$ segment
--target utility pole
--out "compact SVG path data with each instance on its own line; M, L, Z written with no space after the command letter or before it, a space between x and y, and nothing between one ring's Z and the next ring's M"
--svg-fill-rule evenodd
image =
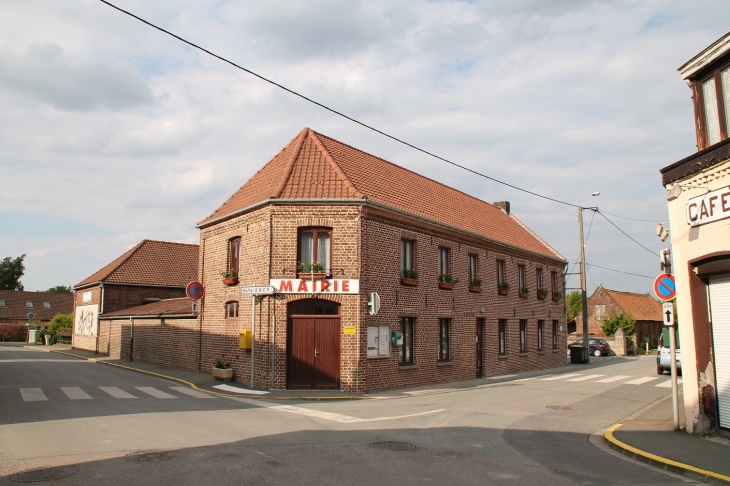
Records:
M589 363L590 359L588 315L587 303L585 257L585 248L583 226L583 207L578 207L578 213L580 240L580 274L581 296L582 308L583 330L583 341L584 353L582 362Z

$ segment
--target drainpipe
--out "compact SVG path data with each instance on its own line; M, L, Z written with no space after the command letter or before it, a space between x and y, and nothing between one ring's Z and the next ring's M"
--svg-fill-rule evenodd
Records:
M97 327L96 332L97 330L96 338L95 355L98 354L99 350L99 338L100 328L98 316L97 317L97 324L96 322ZM104 283L102 282L100 283L101 287L101 307L100 314L103 314L104 310L104 295L105 297Z
M133 317L130 317L130 361L132 362L134 361L133 356L133 343L134 335L133 337L134 331L134 322Z

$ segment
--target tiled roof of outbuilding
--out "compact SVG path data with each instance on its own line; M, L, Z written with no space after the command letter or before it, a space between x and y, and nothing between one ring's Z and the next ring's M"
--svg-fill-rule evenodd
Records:
M149 240L145 239L134 247L92 275L74 286L78 287L95 282L106 282L183 287L192 281L197 280L199 245Z
M5 305L0 307L0 323L5 319L27 319L27 315L30 311L34 313L34 319L39 319L43 321L50 320L58 313L67 314L73 312L73 295L47 292L36 292L22 291L0 290L0 301L4 301ZM27 307L25 303L29 301L33 303L33 307ZM50 303L50 308L44 306L44 302Z
M490 204L450 187L306 128L263 167L212 214L198 224L202 226L271 198L292 199L328 198L337 199L366 199L402 211L465 230L472 233L556 259L565 258L513 216Z
M630 314L636 321L663 321L661 304L654 299L650 294L638 294L629 292L612 290L604 288L605 292L609 295L624 312Z
M181 298L167 299L127 309L106 313L99 318L121 316L156 316L192 314L192 300L186 297Z

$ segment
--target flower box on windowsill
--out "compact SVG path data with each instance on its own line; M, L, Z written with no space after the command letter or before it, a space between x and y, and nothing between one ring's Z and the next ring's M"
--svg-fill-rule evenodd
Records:
M213 367L213 376L218 380L225 381L227 382L232 381L233 373L233 369L229 368L225 369Z
M504 296L508 295L509 291L509 289L498 289L498 295L502 295Z
M556 297L554 296L553 295L552 300L556 302L560 301L561 297L560 296Z
M538 292L537 297L537 299L542 300L544 300L546 297L547 296L543 294L539 294Z
M232 286L238 284L239 281L237 277L232 277L230 278L225 278L223 279L223 283L228 286Z
M313 279L318 280L326 279L327 277L327 273L323 272L298 272L296 276L300 279L309 280Z
M442 289L448 290L452 290L454 285L453 283L439 282L439 288Z
M409 286L418 286L418 281L417 279L407 278L401 278L401 284Z
M469 286L469 292L477 293L481 293L482 291L481 287L477 286Z
M527 298L529 295L528 293L524 293L520 292L519 295L519 297L523 298Z

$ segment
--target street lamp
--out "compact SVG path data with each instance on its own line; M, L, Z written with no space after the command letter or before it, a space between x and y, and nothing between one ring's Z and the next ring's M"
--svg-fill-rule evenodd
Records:
M581 294L583 329L583 345L584 349L583 362L589 363L590 359L589 334L586 283L585 254L585 248L583 228L583 207L579 206L578 211L580 242L580 274ZM590 196L586 196L578 200L578 202L586 198L599 196L601 192L595 191Z

